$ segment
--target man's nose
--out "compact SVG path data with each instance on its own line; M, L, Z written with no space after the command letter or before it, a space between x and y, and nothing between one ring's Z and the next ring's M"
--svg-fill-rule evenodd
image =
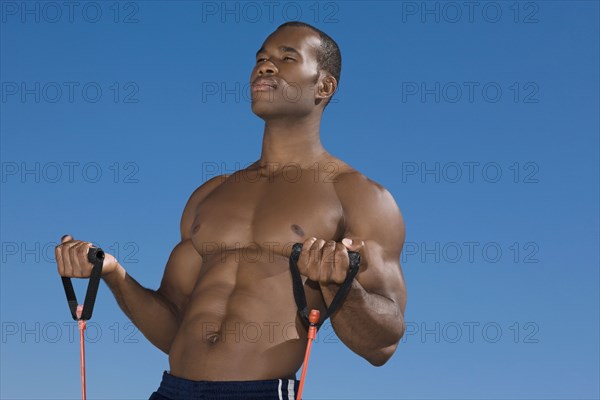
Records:
M267 60L262 63L261 64L258 69L258 75L270 74L274 74L278 71L276 66L269 60Z

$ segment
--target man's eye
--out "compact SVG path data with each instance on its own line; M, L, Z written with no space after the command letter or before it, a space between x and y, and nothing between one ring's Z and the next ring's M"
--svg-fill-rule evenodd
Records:
M295 61L295 59L291 57L287 56L285 58L284 56L284 61L289 61L287 60L291 61Z

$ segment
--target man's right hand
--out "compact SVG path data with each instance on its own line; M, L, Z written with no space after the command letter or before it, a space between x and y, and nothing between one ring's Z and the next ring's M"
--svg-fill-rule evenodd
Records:
M64 277L83 278L88 278L94 265L89 262L87 255L90 247L93 247L92 243L76 240L71 235L66 235L62 237L60 245L56 246L55 253L59 274ZM105 276L117 269L118 263L115 257L105 252L105 256L103 264L102 275Z

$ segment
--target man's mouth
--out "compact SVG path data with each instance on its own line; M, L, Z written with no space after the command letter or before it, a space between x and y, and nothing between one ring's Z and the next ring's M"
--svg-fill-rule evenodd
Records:
M255 79L251 86L252 90L255 91L267 91L276 89L278 85L277 81L276 81L272 79L261 78L257 78L259 79Z

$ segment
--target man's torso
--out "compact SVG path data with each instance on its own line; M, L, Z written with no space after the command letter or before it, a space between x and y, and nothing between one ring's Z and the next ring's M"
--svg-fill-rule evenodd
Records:
M339 241L344 233L342 206L334 185L340 174L354 171L344 163L333 158L303 170L297 165L291 163L275 172L268 169L261 175L257 168L251 167L231 175L195 205L190 231L191 251L196 251L203 257L192 294L183 313L183 318L170 351L171 373L182 378L197 380L252 380L282 378L292 378L302 363L306 342L306 330L299 317L293 295L289 259L292 244L303 241L310 237ZM325 306L318 284L309 281L304 284L308 307L319 309L323 315Z

